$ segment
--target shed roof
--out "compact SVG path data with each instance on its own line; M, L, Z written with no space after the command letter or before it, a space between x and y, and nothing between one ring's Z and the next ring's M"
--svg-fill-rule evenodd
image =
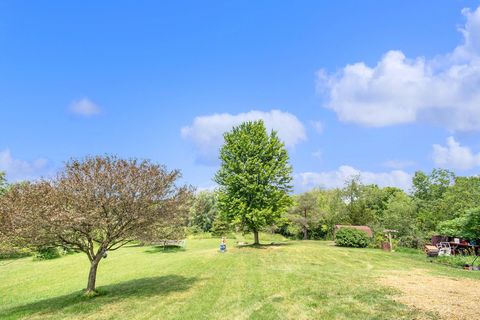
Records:
M366 226L352 225L335 225L335 230L338 230L344 227L347 228L352 228L363 231L370 237L374 236L373 235L373 233L370 227Z

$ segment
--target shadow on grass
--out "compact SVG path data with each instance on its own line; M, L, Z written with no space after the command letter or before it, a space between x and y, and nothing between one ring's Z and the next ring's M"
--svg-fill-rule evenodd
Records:
M287 242L272 242L268 244L237 244L236 247L241 249L242 248L251 248L262 249L266 249L274 247L290 246L293 243Z
M140 299L144 297L161 296L175 292L184 291L191 287L193 283L198 280L194 277L188 278L176 275L167 275L169 276L153 277L136 279L110 285L98 287L99 296L90 298L83 295L83 291L79 291L66 295L34 302L0 311L0 319L6 319L29 318L34 315L42 315L46 316L58 313L66 314L85 314L94 312L108 304L117 302L129 298Z
M148 246L146 244L133 242L125 245L124 246L124 247L129 248L144 247Z
M156 246L150 247L146 250L144 251L147 253L171 253L182 252L186 251L186 249L182 247L176 246L172 246L166 245L168 246Z

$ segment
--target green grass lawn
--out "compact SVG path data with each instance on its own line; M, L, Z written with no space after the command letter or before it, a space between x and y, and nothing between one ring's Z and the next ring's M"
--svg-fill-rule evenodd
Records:
M167 251L154 247L129 246L112 253L100 263L97 281L97 287L102 294L94 298L83 297L81 291L86 285L88 269L88 260L84 254L75 254L48 261L35 261L30 257L20 259L0 261L0 319L59 319L63 318L94 319L345 319L413 319L421 313L391 300L396 290L378 285L376 279L383 274L396 270L425 269L429 274L480 279L478 274L429 263L423 256L400 253L388 253L373 249L350 249L334 247L331 242L309 241L288 241L276 246L248 247L236 247L230 240L228 253L222 254L218 252L219 239L187 240L186 250L177 251L171 250Z

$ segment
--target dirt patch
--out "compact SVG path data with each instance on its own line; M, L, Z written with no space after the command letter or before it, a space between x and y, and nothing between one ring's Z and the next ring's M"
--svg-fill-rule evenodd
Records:
M394 296L394 300L420 310L438 314L441 319L453 319L457 320L470 319L480 319L480 310L479 306L480 296L480 281L471 279L459 278L454 278L442 276L435 276L428 274L423 270L412 270L410 271L397 271L386 274L378 280L381 284L398 289L402 293Z

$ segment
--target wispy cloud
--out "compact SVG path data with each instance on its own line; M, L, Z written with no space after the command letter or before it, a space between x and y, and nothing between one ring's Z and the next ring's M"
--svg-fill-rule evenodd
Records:
M85 97L83 98L75 101L70 104L69 111L74 114L85 117L89 117L97 115L101 113L101 108L96 104L87 98Z
M412 176L408 173L400 170L394 170L387 172L377 172L363 171L347 165L342 165L337 170L322 172L304 172L296 174L295 184L297 191L301 191L308 190L314 187L327 188L325 189L343 187L346 181L352 177L359 176L362 182L366 184L376 184L383 187L388 186L392 186L401 188L407 191L410 189Z
M17 181L35 179L47 174L48 165L48 161L43 158L39 158L32 161L27 161L13 158L9 149L5 149L7 150L0 151L0 171L6 172L7 180L13 182Z

